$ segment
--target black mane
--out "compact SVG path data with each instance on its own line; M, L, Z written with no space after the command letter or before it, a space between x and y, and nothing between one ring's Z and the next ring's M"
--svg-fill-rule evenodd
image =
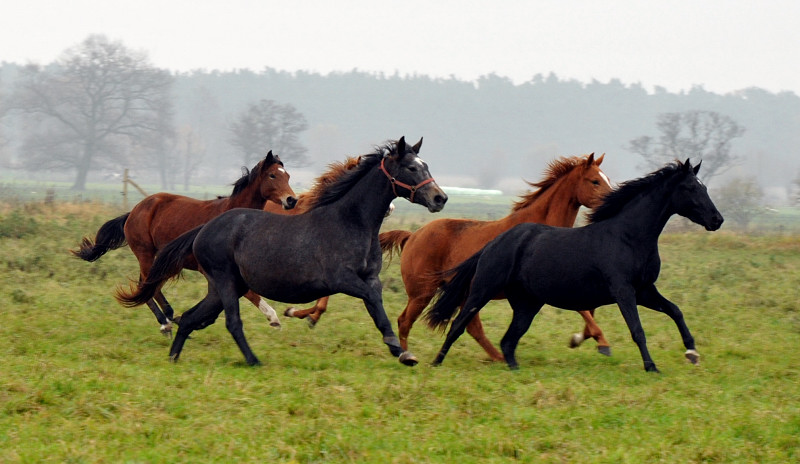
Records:
M397 141L388 141L384 145L376 147L373 153L360 156L360 161L357 167L343 171L338 179L330 184L324 187L314 205L314 208L332 203L338 200L343 196L360 180L372 169L376 168L383 158L396 151L397 147Z
M611 218L617 215L630 201L641 193L650 189L654 186L662 183L668 178L682 171L683 164L677 161L662 168L643 177L625 182L608 194L601 205L588 214L587 217L589 223L597 223Z

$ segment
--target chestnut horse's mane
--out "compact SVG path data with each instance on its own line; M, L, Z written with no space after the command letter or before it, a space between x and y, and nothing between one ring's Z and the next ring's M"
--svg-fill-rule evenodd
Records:
M361 157L359 156L346 157L345 162L334 162L328 165L328 170L317 178L310 190L299 195L299 199L298 207L305 211L313 208L318 202L322 195L326 192L329 187L338 181L347 173L359 165Z
M538 188L520 196L520 200L515 202L512 207L512 212L516 212L526 208L538 199L541 194L554 184L562 177L566 175L576 167L584 164L588 158L589 154L584 156L562 157L550 162L545 172L545 178L536 183L525 181L532 187Z

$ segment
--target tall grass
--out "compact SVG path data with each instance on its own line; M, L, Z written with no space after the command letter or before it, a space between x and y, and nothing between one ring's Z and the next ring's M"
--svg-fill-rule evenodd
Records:
M176 365L166 361L170 341L159 334L155 319L146 308L124 309L113 300L113 289L135 277L138 265L128 249L113 251L94 264L72 258L66 251L120 212L106 206L57 204L54 208L30 205L0 212L0 359L0 462L464 462L787 462L800 460L800 355L795 345L800 333L800 237L750 236L695 231L661 237L663 268L658 288L682 308L702 356L700 366L686 364L678 332L666 316L640 309L650 350L662 374L647 374L616 307L599 308L597 318L614 348L610 359L597 354L591 341L575 351L567 348L568 336L583 326L578 315L548 307L538 316L518 347L519 372L489 362L480 347L466 335L455 344L443 366L435 369L425 362L411 369L392 358L359 300L334 295L328 312L313 331L302 321L283 318L283 330L272 330L258 311L242 299L242 313L248 339L264 366L248 368L222 321L192 335ZM178 312L187 309L204 295L205 280L194 272L165 290ZM397 259L383 271L385 305L394 320L406 304ZM411 348L421 360L432 360L443 339L419 323L411 330ZM489 339L499 340L511 319L506 303L495 302L481 312Z

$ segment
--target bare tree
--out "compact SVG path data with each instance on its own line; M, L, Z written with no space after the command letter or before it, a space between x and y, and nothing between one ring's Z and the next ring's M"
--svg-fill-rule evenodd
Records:
M286 163L295 166L301 166L308 165L310 161L307 155L307 150L299 141L299 133L308 129L308 125L304 116L290 104L281 105L271 100L262 99L257 103L250 104L231 125L231 134L230 143L240 151L243 156L243 162L245 166L249 166L271 149L276 154Z
M88 171L109 166L118 167L131 144L152 145L159 136L170 132L164 126L171 116L169 96L172 78L167 72L152 67L144 53L131 51L118 41L110 41L103 35L92 35L76 46L65 51L56 63L45 68L30 65L23 71L12 98L11 109L29 115L34 124L23 144L24 166L33 169L73 169L76 173L73 189L84 190Z
M659 137L644 136L631 140L627 148L643 157L648 168L657 169L674 160L690 158L696 162L703 161L703 168L700 173L701 178L707 183L714 177L723 173L732 167L739 161L736 155L731 154L731 140L744 135L745 129L729 117L713 111L688 111L679 113L663 113L658 116L657 126L661 133Z

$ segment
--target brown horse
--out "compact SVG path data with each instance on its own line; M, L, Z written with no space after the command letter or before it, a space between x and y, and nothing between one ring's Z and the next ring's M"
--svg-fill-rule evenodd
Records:
M587 156L563 158L551 162L542 181L529 184L538 189L525 195L515 203L510 214L500 220L490 221L445 218L432 221L414 232L396 230L380 234L381 245L384 251L390 253L401 250L401 272L408 298L408 303L398 319L398 333L402 349L408 350L408 337L411 327L431 300L441 282L433 276L455 267L478 251L499 234L521 223L534 222L572 228L581 205L591 208L600 205L604 197L612 189L608 179L599 167L605 155L595 159L593 154ZM486 337L477 314L467 326L467 330L483 348L493 361L504 361L504 357ZM601 353L610 354L609 344L592 317L593 311L581 311L585 321L584 336L592 336L598 343L598 349Z
M233 208L250 208L261 209L270 201L287 210L293 208L298 201L289 184L289 175L280 159L271 152L250 171L246 171L235 184L231 196L204 201L168 193L159 193L146 197L129 212L104 224L98 231L94 243L89 237L84 237L79 249L71 252L85 261L96 261L109 250L122 247L127 242L140 264L140 281L145 281L157 252L165 245L185 232L194 228ZM161 332L167 335L171 334L174 311L160 290L147 304L161 325ZM275 310L257 300L253 302L267 317L273 326L280 325ZM196 260L192 256L183 264L186 269L199 270Z

